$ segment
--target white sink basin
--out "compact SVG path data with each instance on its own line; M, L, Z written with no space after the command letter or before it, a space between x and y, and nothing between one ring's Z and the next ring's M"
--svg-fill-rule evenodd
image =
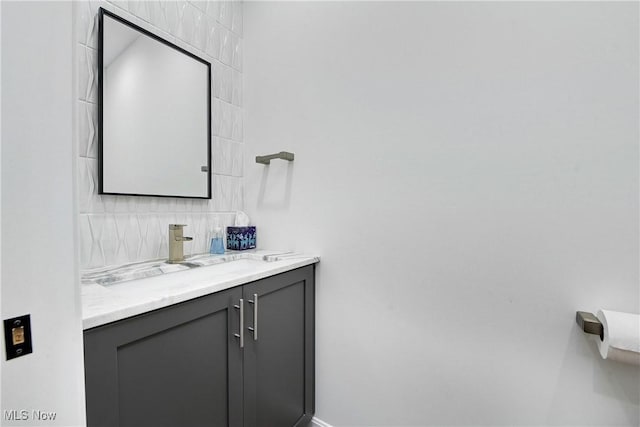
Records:
M201 254L187 257L183 262L174 264L161 260L157 260L87 271L82 274L82 284L96 284L108 286L123 282L148 278L176 272L188 273L184 278L188 277L193 280L202 275L209 277L216 275L235 274L253 270L259 265L277 260L279 255L264 255L247 252L233 252L222 255ZM211 267L215 265L215 269L206 268L204 272L197 273L204 267Z

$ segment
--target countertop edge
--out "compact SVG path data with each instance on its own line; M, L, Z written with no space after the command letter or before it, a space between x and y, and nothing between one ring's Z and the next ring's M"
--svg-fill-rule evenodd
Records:
M111 311L95 314L85 315L85 306L83 300L83 317L82 322L84 331L114 322L146 313L207 295L223 291L228 289L299 268L318 263L320 261L319 257L311 256L306 257L294 258L288 258L291 262L285 265L275 266L271 269L256 273L246 274L242 274L235 278L226 280L220 283L215 282L198 284L196 288L187 290L185 292L161 296L138 304L126 305L122 307Z

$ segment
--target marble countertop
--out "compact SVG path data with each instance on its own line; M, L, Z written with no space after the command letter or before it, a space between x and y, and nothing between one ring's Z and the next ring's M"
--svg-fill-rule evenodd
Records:
M105 269L82 272L81 297L82 301L83 329L88 329L209 294L217 292L301 267L319 262L319 257L287 252L278 252L263 250L254 250L222 255L200 255L188 258L184 264L167 264L160 260Z

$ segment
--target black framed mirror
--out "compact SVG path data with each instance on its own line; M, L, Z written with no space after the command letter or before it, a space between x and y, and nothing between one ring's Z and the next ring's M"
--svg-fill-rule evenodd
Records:
M99 52L98 56L99 102L99 194L107 194L195 198L211 199L211 63L144 29L100 7L99 14Z

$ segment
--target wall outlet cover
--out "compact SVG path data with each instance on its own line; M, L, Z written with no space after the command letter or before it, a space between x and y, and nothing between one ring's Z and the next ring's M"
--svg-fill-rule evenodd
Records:
M4 320L5 343L6 351L6 359L8 360L28 354L32 353L32 342L31 335L30 314Z

